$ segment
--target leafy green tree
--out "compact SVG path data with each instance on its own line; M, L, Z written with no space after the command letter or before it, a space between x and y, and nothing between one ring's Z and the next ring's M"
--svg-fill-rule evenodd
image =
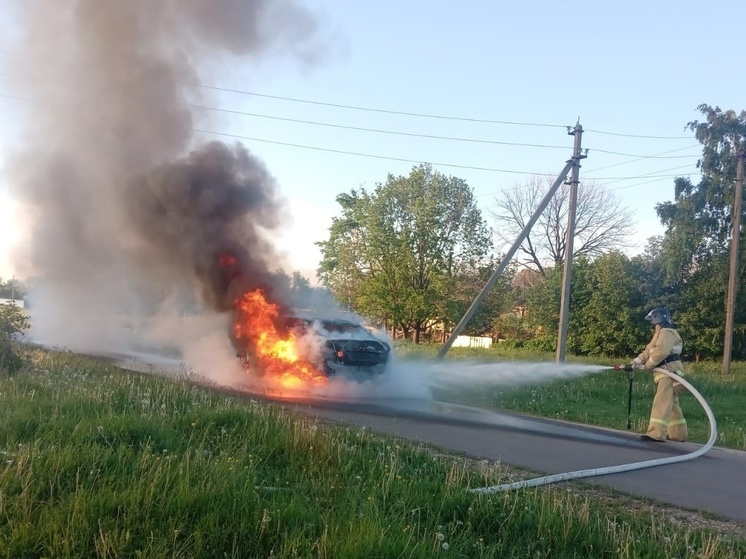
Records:
M592 355L625 356L639 352L649 336L649 332L644 322L646 295L642 290L637 271L632 263L625 255L617 251L612 251L596 259L590 267L588 274L591 291L586 304L578 310L580 347L583 353Z
M298 271L294 271L290 276L283 270L279 270L274 275L273 280L274 294L283 304L293 308L313 311L330 310L330 306L336 308L338 305L332 301L329 293L327 289L317 286L311 285L310 280Z
M4 280L0 277L0 298L21 300L26 296L27 290L26 285L21 281L13 279Z
M453 292L446 302L443 320L446 328L454 326L459 322L492 275L501 261L497 259L492 259L481 263L474 268L464 268L457 271L453 279ZM509 267L498 279L467 324L462 335L491 335L494 329L495 317L514 307L511 284L515 268Z
M732 218L731 213L738 152L746 145L746 112L724 111L717 107L702 105L698 108L705 117L703 121L692 121L688 126L702 145L702 156L698 164L702 174L698 183L693 183L690 179L680 178L675 181L674 201L657 205L656 210L666 230L661 246L660 259L666 285L675 296L670 298L674 317L681 327L686 346L696 357L719 357L723 351L725 308ZM736 308L733 358L746 358L746 294L744 289L746 266L746 247L742 237L738 271L739 285Z
M419 343L421 335L429 323L451 319L448 302L460 273L466 270L477 269L491 247L489 231L476 204L472 190L463 179L441 174L425 164L413 168L408 176L389 175L385 184L378 183L370 193L363 188L340 194L337 198L342 214L332 220L328 239L320 243L322 255L318 277L339 300L360 313L395 325L407 333L411 332L415 342Z
M526 290L526 299L527 315L530 325L536 329L537 337L542 338L547 348L556 348L556 341L558 333L562 288L562 266L556 266L546 271L546 281L535 284ZM581 310L588 304L593 290L591 282L591 261L586 257L581 256L574 259L570 297L567 345L568 351L578 354L583 352L581 341L582 317Z
M16 372L23 365L23 361L17 348L14 344L16 339L29 325L27 317L19 307L12 303L0 304L0 371L4 371L10 373Z

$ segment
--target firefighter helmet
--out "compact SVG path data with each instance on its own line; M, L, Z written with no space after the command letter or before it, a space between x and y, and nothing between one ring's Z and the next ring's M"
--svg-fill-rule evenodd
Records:
M645 318L645 320L650 321L653 325L664 324L670 324L671 320L670 313L667 308L663 307L652 309Z

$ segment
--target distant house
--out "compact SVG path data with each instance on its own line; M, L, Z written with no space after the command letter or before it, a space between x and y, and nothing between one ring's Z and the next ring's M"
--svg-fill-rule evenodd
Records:
M451 347L453 347L486 348L484 349L491 347L493 341L491 337L475 336L466 336L458 335Z

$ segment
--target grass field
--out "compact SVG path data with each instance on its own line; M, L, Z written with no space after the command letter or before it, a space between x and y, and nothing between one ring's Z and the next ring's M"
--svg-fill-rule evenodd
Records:
M627 373L611 372L569 380L513 388L473 389L465 388L457 393L449 392L447 397L460 403L516 411L546 417L624 430L627 424L628 382ZM729 376L721 374L721 363L705 362L697 364L685 363L686 377L702 395L712 408L718 424L718 446L746 451L746 363L733 363ZM638 370L633 376L633 406L632 410L633 430L643 433L646 429L655 389L651 373ZM554 361L554 355L513 351L501 351L499 346L493 350L453 348L446 357L452 360L496 360ZM709 436L709 425L705 412L695 398L687 393L681 397L681 404L688 423L691 442L705 443ZM434 357L440 346L426 346L399 345L397 352L405 358ZM568 356L567 361L587 364L612 365L615 361L604 358L576 358Z
M428 448L374 435L366 430L327 426L290 415L279 407L227 396L180 381L127 373L109 365L76 356L35 350L29 356L32 365L17 375L0 374L0 557L16 559L102 557L152 558L297 557L340 558L446 557L555 558L617 557L624 558L746 558L746 542L673 524L664 508L651 513L647 507L619 507L617 500L588 498L576 484L486 496L471 495L466 489L506 480L507 470L499 466L442 455Z

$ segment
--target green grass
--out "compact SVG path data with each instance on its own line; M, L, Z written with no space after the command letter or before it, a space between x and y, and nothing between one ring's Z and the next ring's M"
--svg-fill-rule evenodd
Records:
M467 488L497 483L506 478L501 467L440 455L427 448L372 434L368 430L326 426L292 415L278 407L233 397L193 386L184 379L176 381L123 372L107 364L70 355L37 350L30 353L31 366L15 376L0 373L0 558L158 558L291 557L348 558L514 557L731 558L746 557L746 542L728 542L716 534L674 528L662 513L623 511L589 499L566 485L486 496L471 495Z
M461 403L514 411L545 417L625 430L627 423L628 373L611 372L570 380L508 388L488 390L483 388L439 395ZM730 374L722 375L720 363L706 362L697 364L685 363L686 379L700 392L712 409L717 421L718 433L716 445L746 451L746 362L733 363ZM645 433L655 389L651 372L638 371L634 373L633 391L632 430ZM455 348L448 353L448 358L453 359L553 361L553 354L501 350L499 346L487 350ZM680 400L688 425L691 442L705 443L709 437L709 424L706 414L697 400L687 392ZM433 357L440 346L414 346L401 344L398 348L399 354L409 358ZM588 364L610 365L620 361L606 358L568 356L567 361Z

